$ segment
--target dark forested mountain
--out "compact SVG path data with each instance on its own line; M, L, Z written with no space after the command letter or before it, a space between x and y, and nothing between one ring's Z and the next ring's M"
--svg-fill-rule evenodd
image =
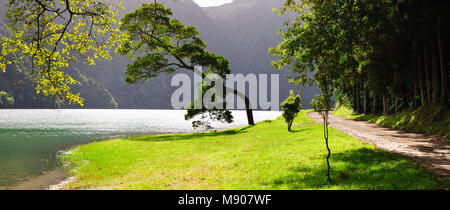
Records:
M280 36L275 32L282 27L282 23L287 18L278 16L272 12L272 8L279 8L285 0L235 0L233 3L217 7L201 8L191 0L157 0L166 6L171 8L175 17L185 24L196 26L200 32L201 36L208 45L209 51L223 55L229 59L232 73L277 74L275 70L270 64L273 57L269 55L268 48L276 45L280 40ZM138 108L142 109L161 108L171 108L170 102L171 94L176 88L170 86L171 75L163 75L139 85L129 85L125 83L125 77L126 65L130 62L127 57L117 56L111 61L99 63L95 66L90 66L82 63L73 65L70 69L72 75L81 82L80 86L73 88L85 98L85 108ZM6 73L0 73L0 91L7 91L15 100L15 108L49 108L54 106L49 99L37 94L30 82L21 82L24 77L20 70L10 68ZM286 83L283 72L280 78L280 101L287 97L290 89L299 89ZM153 3L153 0L128 0L123 2L127 12L133 11L144 3ZM305 102L304 106L309 107L308 103L317 90L308 87L303 97ZM1 33L6 33L4 23L4 11L1 11L3 19L0 24ZM61 107L70 108L79 108L79 106L62 105ZM0 0L3 5L7 0Z

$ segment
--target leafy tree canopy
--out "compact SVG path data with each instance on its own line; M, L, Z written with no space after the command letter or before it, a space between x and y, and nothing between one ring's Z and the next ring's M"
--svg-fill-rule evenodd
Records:
M133 56L138 53L144 53L145 55L137 57L134 63L128 65L126 74L128 83L137 83L157 76L161 73L175 73L176 70L183 69L194 71L195 66L199 66L208 67L209 71L220 75L224 75L230 72L228 60L225 57L205 51L207 45L198 37L199 33L194 26L186 26L176 19L171 18L172 14L171 10L158 3L152 4L144 4L140 9L128 14L122 19L120 29L128 33L132 42L126 43L123 47L122 54Z
M90 65L95 65L96 61L103 60L108 60L112 58L111 54L128 38L117 29L119 9L122 3L111 5L108 1L84 0L10 0L7 6L7 17L9 21L7 25L10 31L9 36L2 38L2 47L0 57L0 69L5 72L7 65L13 62L18 65L29 62L31 66L26 74L27 78L32 80L36 85L37 92L42 93L46 96L56 96L57 100L83 105L83 97L71 91L71 86L79 84L68 72L70 64L78 62L80 58ZM8 59L14 55L15 61Z

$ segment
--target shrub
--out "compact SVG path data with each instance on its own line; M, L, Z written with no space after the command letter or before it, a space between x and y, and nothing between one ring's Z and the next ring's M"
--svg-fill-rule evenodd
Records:
M291 127L295 118L298 114L302 108L301 101L301 99L299 95L295 95L291 94L282 104L281 102L282 112L282 116L284 117L285 121L288 125L288 131L291 131Z

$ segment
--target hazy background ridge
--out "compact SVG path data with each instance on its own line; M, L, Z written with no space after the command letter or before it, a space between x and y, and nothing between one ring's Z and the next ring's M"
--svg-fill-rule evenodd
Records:
M283 73L280 77L280 102L288 96L290 89L300 89L288 84L284 78L284 72L277 72L269 63L275 58L268 54L268 48L277 44L282 38L275 32L281 28L285 18L272 13L272 8L279 8L285 0L236 0L232 3L217 7L209 7L201 8L192 0L157 0L166 6L171 8L175 17L185 24L196 26L200 32L201 36L208 45L209 51L223 55L229 59L232 73L239 73L272 74ZM83 84L75 89L86 99L84 108L119 108L142 109L171 109L170 101L171 93L177 88L169 86L172 75L162 75L140 85L129 85L125 83L126 64L130 63L127 57L115 56L112 61L100 63L93 67L83 64L77 64L70 68L70 73ZM22 79L24 75L11 67L6 73L0 73L0 91L6 91L13 96L16 102L14 108L48 108L52 107L48 99L35 93L32 84L27 83L16 86L12 84ZM153 0L129 0L123 1L126 8L125 14L140 7L142 3L153 3ZM313 88L306 88L303 97L303 106L309 109L312 96L319 91ZM4 7L1 12L3 19L0 24L0 32L5 33L4 20ZM81 108L75 105L70 106L64 105L60 108ZM8 0L0 0L3 5Z

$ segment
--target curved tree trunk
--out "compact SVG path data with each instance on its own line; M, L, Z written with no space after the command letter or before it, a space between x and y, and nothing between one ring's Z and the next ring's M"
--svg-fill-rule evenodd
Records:
M255 125L253 114L253 110L250 108L252 107L249 99L245 94L240 92L237 89L226 87L224 84L226 91L231 92L239 97L245 101L246 111L247 118L249 126L250 125ZM201 75L196 71L193 72L201 76L204 78L207 76L203 71Z
M324 138L326 142L326 147L328 152L327 159L327 181L330 182L332 181L330 176L331 168L330 163L331 151L329 147L329 138L328 125L328 121L329 113L328 111L324 111L323 113L324 127Z
M246 111L247 118L248 122L249 125L253 125L255 124L253 114L253 110L250 108L252 107L249 99L246 95L238 91L237 89L226 87L226 90L233 93L245 101Z
M248 120L248 124L251 125L255 125L253 114L253 110L250 107L250 103L248 97L245 97L246 111L247 118Z

